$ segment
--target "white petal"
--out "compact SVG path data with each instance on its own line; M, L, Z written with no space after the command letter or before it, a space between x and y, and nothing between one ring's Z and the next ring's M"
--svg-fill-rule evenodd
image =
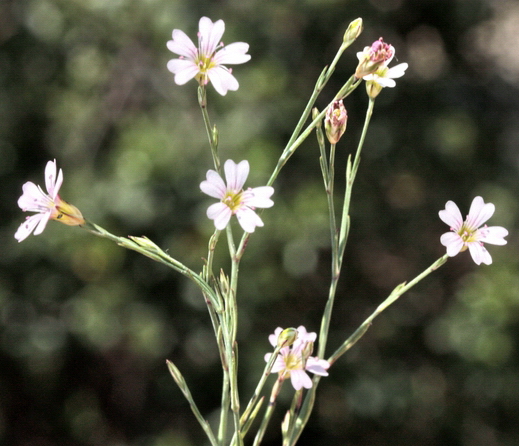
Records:
M252 210L248 208L243 208L245 209L240 209L236 212L236 216L242 228L246 232L251 233L255 231L255 227L258 226L262 227L264 224L259 216Z
M54 201L62 184L63 180L63 174L61 168L56 177L57 168L55 160L53 161L49 161L46 166L45 171L45 176L46 188L48 193Z
M251 55L246 54L249 48L249 44L242 42L235 42L224 47L217 52L214 58L215 62L219 65L232 64L241 64L246 62L251 59Z
M391 68L389 68L384 77L388 77L393 79L402 77L405 73L406 69L408 68L408 64L406 63L402 63L400 64L395 66Z
M217 172L213 170L209 170L206 175L207 180L200 183L200 189L206 194L214 198L223 199L225 196L227 188L222 178Z
M494 204L490 203L485 204L482 197L478 196L473 199L466 221L467 226L473 229L475 229L479 227L489 219L493 214L495 210Z
M393 88L396 86L396 82L392 79L388 77L385 77L375 76L375 82L376 82L383 87L386 87Z
M38 214L39 218L38 224L34 230L34 235L38 235L42 233L46 226L49 220L51 215L51 211L50 210L47 212Z
M189 60L183 59L172 59L167 63L167 67L169 71L175 74L175 83L178 85L183 85L196 76L199 72L199 67L193 62Z
M46 207L46 205L50 200L48 196L42 192L41 188L40 188L35 184L31 182L26 182L22 187L23 193L18 200L18 205L23 211L40 212L42 207Z
M441 244L447 248L447 254L451 257L455 256L460 252L464 245L464 243L460 236L456 233L452 232L448 232L443 234L440 239Z
M445 210L439 211L439 216L441 220L454 230L458 230L462 228L463 222L463 218L459 209L457 205L452 201L448 201L445 206Z
M315 357L309 357L307 360L305 368L306 368L306 370L318 375L323 376L328 376L328 374L327 369L328 369L330 365L328 361L319 359Z
M294 370L290 372L291 380L291 382L295 390L299 390L303 387L307 389L311 388L312 386L312 382L309 376L302 370Z
M194 61L196 58L198 52L197 48L192 41L183 31L175 29L172 34L173 40L167 42L168 49L174 53L187 58Z
M246 190L243 194L243 203L247 206L255 208L268 208L273 206L274 202L269 197L274 193L274 189L269 186L263 186Z
M229 159L225 162L224 167L225 174L227 183L227 188L232 191L237 192L241 191L246 180L248 176L250 168L249 164L247 160L243 160L237 164L233 161Z
M19 243L24 240L31 234L42 218L42 214L37 214L29 217L20 225L14 236Z
M489 265L492 263L492 259L490 255L486 249L481 243L477 242L473 242L468 244L469 251L475 263L479 265L482 263Z
M202 55L208 56L212 55L218 45L221 41L221 39L225 30L225 25L223 20L219 20L213 23L210 19L206 17L202 17L199 22L199 42Z
M228 90L234 91L238 90L239 84L235 77L226 69L221 66L217 66L207 71L207 74L212 84L215 89L220 95L225 96Z
M207 210L207 217L215 221L214 222L216 229L223 230L228 224L232 215L232 211L228 206L221 202L211 205Z
M483 236L478 239L485 243L496 245L503 245L507 244L507 241L503 239L508 235L508 231L503 227L496 226L492 227L487 227L480 230Z

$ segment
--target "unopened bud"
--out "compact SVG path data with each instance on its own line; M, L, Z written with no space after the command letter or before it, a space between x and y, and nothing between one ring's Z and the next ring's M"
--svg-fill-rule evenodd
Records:
M128 236L128 237L140 246L150 251L161 251L159 247L147 237L145 236Z
M220 277L219 282L220 286L220 290L223 296L227 296L230 287L229 284L229 279L224 272L222 268L220 271Z
M344 43L349 45L352 42L360 35L363 29L363 22L362 18L358 18L356 19L350 23L344 35L343 40Z
M301 355L302 353L302 358L303 358L305 362L312 353L314 348L314 342L312 341L307 341L305 345L302 350Z
M331 144L336 144L340 139L344 133L346 129L347 123L347 112L343 104L343 100L339 100L333 102L331 106L327 109L325 120L325 128L326 134L328 139Z
M296 328L285 328L279 335L277 341L277 346L280 347L287 347L293 344L297 338L298 336L298 332Z
M312 120L314 120L318 117L319 113L319 111L315 106L312 110ZM321 122L317 123L317 126L321 125L320 124L320 123Z
M373 43L371 47L365 47L363 53L358 53L359 61L355 74L355 78L360 78L373 73L382 66L386 66L390 62L394 55L395 51L393 46L384 42L382 37Z

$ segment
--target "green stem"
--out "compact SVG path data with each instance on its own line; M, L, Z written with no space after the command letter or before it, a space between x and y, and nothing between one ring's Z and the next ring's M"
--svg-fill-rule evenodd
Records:
M448 255L446 254L408 283L403 283L397 286L392 292L377 308L342 345L330 357L328 361L332 364L355 344L367 331L375 318L400 297L411 288L427 276L448 261Z
M253 446L258 446L262 440L273 413L277 399L283 383L284 379L280 377L276 381L274 385L272 390L270 399L262 421L260 426L256 434L254 441Z
M343 260L349 230L350 222L349 211L353 186L355 178L359 165L361 157L360 156L374 108L374 100L370 98L367 109L364 124L357 148L353 163L348 159L346 171L346 188L344 198L340 228L337 230L336 225L331 221L335 219L335 213L333 205L333 197L328 196L328 204L330 212L330 223L332 242L332 271L328 297L322 317L319 338L318 358L324 357L327 343L332 312ZM295 444L306 424L311 413L315 399L315 395L320 378L318 375L313 378L313 385L307 394L301 411L292 429L291 441L291 445ZM330 153L330 164L333 160L332 153ZM333 176L329 167L330 172L329 177Z
M323 118L329 106L331 106L335 100L348 96L361 82L353 76L352 76L343 87L338 95L317 115L304 131L300 134L303 125L306 121L309 115L317 97L320 91L316 85L316 87L301 118L283 152L279 159L277 164L267 184L271 186L274 182L283 167L296 150L304 141ZM323 72L322 77L327 72ZM318 79L317 85L319 85L319 81Z
M249 421L250 415L252 411L256 406L258 400L265 383L278 356L281 347L277 345L275 349L266 365L260 380L254 392L252 397L247 406L241 417L241 421L242 425L246 425ZM243 429L243 435L245 435L247 431Z
M216 128L212 126L210 120L207 109L207 97L206 90L205 86L198 86L198 100L201 110L204 122L205 127L209 142L213 159L214 166L216 171L220 172L221 167L218 152L218 132Z
M192 411L199 423L202 427L206 434L212 446L219 446L219 444L214 436L209 424L203 417L200 412L197 406L192 397L191 393L183 376L177 367L171 361L167 360L166 362L169 370L173 378L189 403Z
M218 314L222 311L222 304L218 296L206 281L200 276L183 264L167 254L155 244L145 237L133 237L127 238L115 236L101 227L89 221L86 221L81 227L94 235L111 240L123 247L137 252L148 257L173 269L191 280L198 285Z
M371 118L374 106L374 99L370 98L360 139L357 148L353 164L351 167L348 159L346 174L346 187L341 222L341 227L337 238L337 229L334 224L332 228L332 277L330 286L328 300L323 315L319 337L319 342L318 357L324 357L332 311L338 283L342 267L343 258L347 241L347 237L349 232L349 211L353 186L357 171L360 163L361 153ZM330 218L335 220L335 215L332 207L330 211ZM328 197L329 201L329 207L333 206L333 197ZM329 171L332 172L332 167Z

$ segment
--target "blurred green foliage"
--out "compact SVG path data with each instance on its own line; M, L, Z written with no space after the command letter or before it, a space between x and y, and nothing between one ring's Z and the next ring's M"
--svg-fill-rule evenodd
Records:
M416 275L445 252L438 239L447 229L437 216L447 200L455 200L465 214L475 194L497 205L491 224L509 228L508 246L490 248L495 264L476 268L467 252L455 257L378 318L366 336L331 369L330 377L321 380L316 410L300 444L347 444L352 446L397 444L486 446L519 444L519 325L518 208L519 130L519 56L514 45L519 9L515 1L465 0L313 0L301 1L219 0L7 0L0 4L0 322L0 443L18 445L106 445L187 446L204 444L202 432L166 369L165 358L171 358L184 373L202 412L212 421L217 415L221 374L210 322L199 290L164 267L80 230L51 222L43 234L18 244L12 236L25 216L15 205L25 180L42 184L44 164L54 157L66 176L61 195L91 220L119 235L146 235L195 270L200 270L213 224L204 215L209 202L198 189L211 162L193 82L177 87L165 64L174 56L165 48L174 27L195 37L200 16L226 21L225 42L248 41L252 60L233 69L241 88L220 98L209 85L209 111L219 130L221 159L249 160L252 168L247 185L258 186L266 182L324 66L331 61L349 21L362 16L366 29L343 58L317 105L322 108L356 68L355 53L381 36L396 47L396 59L411 66L395 89L385 89L379 96L353 194L351 234L332 323L330 353L367 317L395 285ZM329 282L329 239L326 202L313 136L296 152L275 184L274 207L263 213L265 225L252 236L240 272L240 365L243 402L252 393L270 347L266 337L276 328L302 325L317 332ZM348 131L337 147L338 200L346 158L358 141L367 100L363 86L345 101L349 116ZM280 422L292 395L286 386L276 411ZM273 423L264 444L280 444L279 426ZM216 252L216 267L229 265L223 241Z

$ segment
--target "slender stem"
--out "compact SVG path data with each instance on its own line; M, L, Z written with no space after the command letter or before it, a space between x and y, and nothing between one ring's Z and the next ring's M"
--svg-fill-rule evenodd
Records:
M214 166L216 171L220 172L221 165L218 153L218 133L216 127L212 127L208 113L207 108L207 91L205 86L199 86L198 91L198 100L201 110L210 146L213 159Z
M281 347L277 345L275 349L266 365L260 380L241 418L241 422L243 425L247 423L249 419L251 412L256 405L260 395L265 383L278 356ZM244 435L246 432L244 429Z
M81 225L82 228L95 235L101 237L106 238L125 248L135 251L171 268L193 281L209 299L214 308L219 314L222 310L222 304L218 296L206 281L199 275L180 262L170 256L162 250L155 244L145 237L133 237L130 239L123 237L119 237L112 234L96 224L85 220L84 225Z
M270 399L262 421L254 440L253 446L258 446L261 442L265 433L266 429L271 418L275 407L276 401L282 386L284 379L280 376L276 381L274 385L272 390Z
M349 211L353 186L355 178L360 162L360 157L372 114L374 105L374 100L370 98L362 132L356 152L352 168L350 165L350 161L348 160L346 172L346 187L341 222L341 228L337 238L337 230L335 224L331 230L335 232L332 235L332 277L329 292L328 300L323 315L319 337L319 342L318 357L324 357L329 328L334 301L340 273L349 230ZM330 218L335 220L335 215L330 212ZM328 207L333 206L333 196L331 201ZM332 152L329 159L332 161ZM329 171L332 172L331 166Z
M328 299L326 303L321 322L319 337L318 357L322 358L325 354L328 335L332 312L343 260L350 224L349 210L351 199L353 185L360 161L360 156L368 129L374 106L374 100L370 98L367 109L363 129L359 141L353 163L348 159L346 171L346 187L342 212L341 223L338 235L335 224L330 225L332 233L332 275L329 290ZM315 376L313 380L313 385L306 395L302 409L298 417L293 426L290 445L295 444L306 424L311 413L315 399L315 395L320 378L319 376ZM333 209L333 201L328 197L328 203L330 211L330 219L335 219L335 212L331 213ZM332 155L330 152L330 164L333 160ZM329 171L331 176L332 169L330 166Z
M189 403L192 411L199 423L202 427L206 434L212 446L218 446L221 444L216 440L208 422L204 419L192 397L191 393L183 376L180 371L173 362L167 360L166 362L169 370L173 378Z
M284 420L285 424L283 432L283 441L282 446L289 446L291 438L293 434L298 417L299 412L303 398L303 389L299 389L301 390L296 391L293 397L290 409L286 415Z
M361 81L352 76L341 90L341 94L338 94L317 116L306 128L300 135L302 125L308 117L317 95L315 90L295 130L287 145L279 159L277 164L267 184L268 185L272 185L283 167L296 150L305 140L316 126L323 118L329 106L338 98L343 98L349 95L360 83Z
M229 242L229 249L231 257L231 273L229 291L227 302L228 316L227 320L228 326L227 325L228 335L227 346L229 355L230 377L230 399L235 429L236 438L238 446L244 442L241 434L239 393L237 382L238 358L238 346L236 340L238 321L237 291L239 268L242 253L238 256L232 237L230 225L227 225L227 231ZM238 252L243 250L243 244L241 241Z
M403 294L427 276L448 261L448 255L446 254L408 283L404 283L397 286L393 291L377 308L357 329L334 353L328 360L332 364L342 355L352 347L367 331L375 318L394 302Z

